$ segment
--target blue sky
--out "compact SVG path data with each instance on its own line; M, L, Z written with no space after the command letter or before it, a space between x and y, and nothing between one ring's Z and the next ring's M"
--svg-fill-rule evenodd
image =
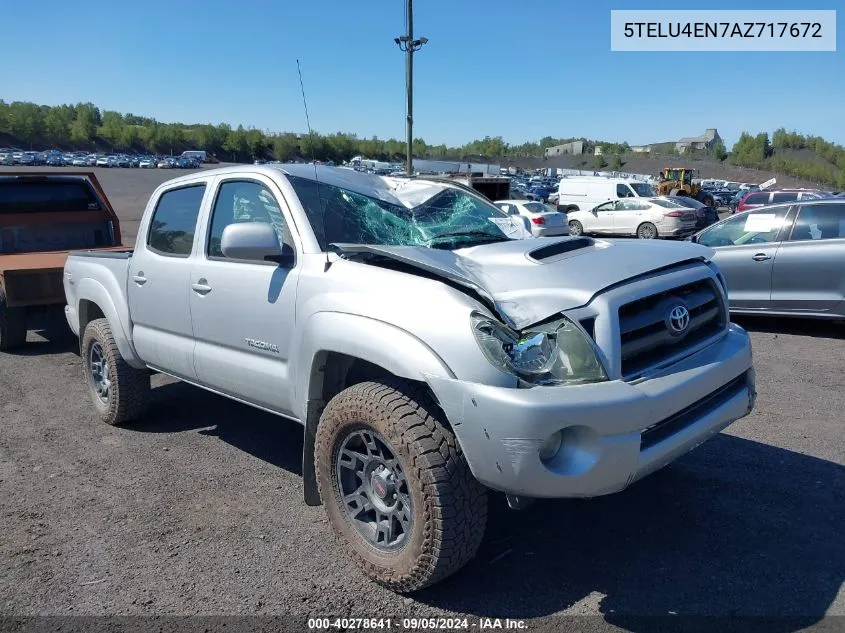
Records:
M50 104L91 101L103 108L146 115L168 122L231 122L274 132L306 130L295 59L300 58L312 127L322 133L345 131L367 136L404 138L405 59L392 40L404 32L404 0L211 0L77 1L45 0L41 2L15 2L3 11L3 61L0 65L0 98ZM717 127L730 146L742 131L770 131L781 126L844 143L845 64L843 51L819 53L627 53L610 51L610 9L679 9L677 2L653 0L648 3L556 0L416 0L414 8L415 36L431 40L415 57L415 134L430 143L460 144L490 134L515 144L545 136L577 136L641 144L700 134L708 127ZM778 0L731 2L710 0L684 8L800 9L803 3ZM836 9L841 0L813 2L812 9Z

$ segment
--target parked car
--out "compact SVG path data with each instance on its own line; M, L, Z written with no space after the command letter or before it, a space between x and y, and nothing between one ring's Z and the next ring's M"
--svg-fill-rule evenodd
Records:
M751 192L740 200L737 205L736 212L743 212L753 208L768 205L808 199L816 199L828 197L827 193L820 190L800 189L781 189L779 190L770 190Z
M15 164L14 156L12 152L0 152L0 165L11 166Z
M756 208L727 218L692 237L691 241L713 248L715 252L714 258L727 281L730 311L738 313L845 319L845 201L837 198L807 199L793 203Z
M545 185L534 184L529 187L524 194L527 199L541 203L547 202L554 191Z
M111 157L107 156L101 156L96 159L95 165L99 167L112 167L114 163Z
M570 235L606 235L633 236L643 239L655 239L659 237L683 237L696 231L696 215L693 209L682 207L672 201L659 197L653 198L627 198L608 201L588 211L570 211L567 215Z
M731 214L736 213L738 207L741 201L745 196L750 195L750 192L743 190L737 190L732 197L729 202L729 207Z
M493 203L507 214L511 216L517 216L523 219L527 230L535 237L569 235L569 230L566 215L553 210L539 202L527 200L500 200Z
M571 177L560 180L558 189L559 195L557 203L559 210L569 213L573 211L590 211L599 205L611 200L633 197L655 197L655 191L651 186L644 182L620 178L588 177Z
M660 199L666 201L676 204L676 205L694 210L696 215L696 229L699 230L716 223L719 219L718 213L715 207L706 205L698 200L687 196L667 196Z
M153 157L145 157L140 159L139 164L139 168L153 169L157 167L157 160Z
M754 409L755 379L749 335L728 320L722 281L706 247L686 243L598 242L590 238L510 239L520 226L485 198L458 184L420 177L410 181L309 164L233 167L196 172L167 182L154 191L141 220L135 249L118 254L70 253L64 270L67 321L80 339L81 362L92 407L103 423L128 424L142 416L150 398L150 368L300 423L303 427L303 482L306 503L324 506L330 527L365 575L398 592L413 592L443 579L474 558L485 532L489 488L504 492L513 507L521 507L529 497L593 497L616 492L681 456Z

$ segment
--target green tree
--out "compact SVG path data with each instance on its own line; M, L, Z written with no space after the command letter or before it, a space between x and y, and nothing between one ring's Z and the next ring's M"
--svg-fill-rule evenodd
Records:
M267 144L266 139L261 131L255 129L251 129L246 134L246 138L248 151L251 157L256 158L263 158L266 151Z
M231 154L232 161L235 161L247 152L248 148L246 133L241 125L237 130L230 130L227 135L222 148L225 151Z
M608 164L603 155L600 154L595 156L594 163L594 167L597 169L601 169L606 168Z
M719 140L710 147L709 151L710 155L720 161L724 161L728 155L724 142L721 140Z
M70 133L72 142L82 144L87 144L93 141L99 122L99 112L93 104L80 104L76 106L76 115L71 127Z
M299 145L295 134L290 133L286 133L275 136L272 142L274 155L276 160L284 162L295 159Z
M614 171L618 171L622 169L623 163L619 154L614 154L611 159L610 164L610 168Z
M46 108L43 119L44 121L44 135L47 143L53 145L66 145L70 139L71 118L68 116L69 112L60 108Z
M113 145L118 145L120 137L123 131L124 125L124 121L123 117L119 112L111 111L104 111L101 118L102 122L99 129L99 135L107 140Z

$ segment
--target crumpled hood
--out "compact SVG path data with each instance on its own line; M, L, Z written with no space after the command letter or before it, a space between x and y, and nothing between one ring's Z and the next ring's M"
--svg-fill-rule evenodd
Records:
M515 328L520 329L544 319L556 313L585 305L598 292L620 282L660 268L693 260L710 259L713 255L712 249L694 243L628 239L608 240L586 238L564 237L515 240L472 247L453 251L413 246L366 246L366 252L383 255L438 275L476 291L491 301L499 313Z

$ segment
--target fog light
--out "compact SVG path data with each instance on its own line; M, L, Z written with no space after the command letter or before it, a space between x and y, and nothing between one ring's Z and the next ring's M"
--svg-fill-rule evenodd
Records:
M553 459L560 450L562 442L562 436L560 431L556 431L544 442L539 451L540 461L547 462Z

